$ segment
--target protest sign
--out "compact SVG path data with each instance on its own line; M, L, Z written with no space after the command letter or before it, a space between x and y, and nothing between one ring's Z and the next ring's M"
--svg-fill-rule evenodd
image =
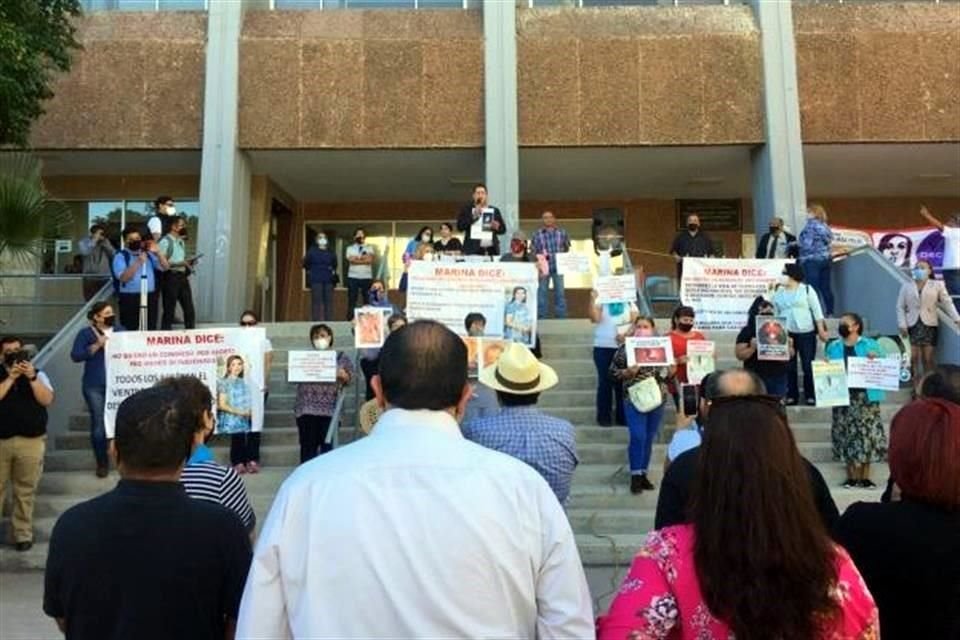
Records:
M756 297L767 293L770 283L780 278L784 264L793 261L784 259L740 260L704 258L685 258L683 262L683 272L680 295L683 304L695 309L697 327L701 330L736 330L746 324L748 310Z
M901 361L899 357L877 357L873 358L859 357L849 357L847 361L847 382L849 387L853 388L876 389L895 391L899 389Z
M635 302L637 294L636 289L636 277L633 273L629 274L613 276L598 276L595 281L594 288L597 292L596 304L602 304L622 302Z
M814 380L814 386L816 406L823 407L849 406L849 398L847 376L843 361L812 361L812 369Z
M687 343L687 373L688 381L693 384L698 384L710 373L714 372L716 368L715 359L715 343L712 341L690 340Z
M464 320L468 313L481 313L486 319L486 332L489 336L517 341L531 347L535 344L537 324L537 290L539 279L536 266L531 263L446 263L415 261L410 265L406 313L410 320L431 319L442 323L460 336L465 333Z
M590 262L590 255L570 252L555 254L557 269L557 273L561 275L574 275L589 274L591 269Z
M481 370L486 367L495 364L505 349L506 345L506 341L493 338L480 338L480 344L478 365Z
M468 378L473 379L477 379L480 368L480 359L481 339L478 337L461 336L467 350Z
M107 386L104 418L107 437L113 438L117 408L124 398L150 386L165 377L180 375L195 375L208 386L215 399L218 415L218 431L223 430L226 423L227 429L261 431L263 422L263 391L265 387L264 352L266 333L262 327L242 328L238 327L166 332L115 332L107 343L105 354Z
M628 366L668 366L674 363L672 344L669 337L628 337L625 341L625 348Z
M858 229L835 226L830 226L834 236L834 244L847 251L863 246L873 246L891 263L897 268L907 270L913 267L918 260L927 260L937 273L942 269L945 241L941 231L933 227L917 227L894 229Z
M784 318L763 318L758 315L756 323L756 331L757 359L764 361L786 361L790 360L789 347L789 337Z
M300 350L288 352L288 363L287 374L288 382L295 383L327 383L336 381L337 363L337 351L330 349L325 350Z
M359 349L378 348L382 347L386 337L386 326L387 314L391 313L392 309L379 307L360 307L355 310L355 347Z

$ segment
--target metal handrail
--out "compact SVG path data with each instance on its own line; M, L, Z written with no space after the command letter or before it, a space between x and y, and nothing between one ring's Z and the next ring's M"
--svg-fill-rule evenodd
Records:
M33 361L38 369L45 367L52 355L66 344L72 344L75 333L87 323L87 315L91 308L98 302L109 298L113 291L112 283L108 281L101 288L90 300L86 302L44 346L37 354Z

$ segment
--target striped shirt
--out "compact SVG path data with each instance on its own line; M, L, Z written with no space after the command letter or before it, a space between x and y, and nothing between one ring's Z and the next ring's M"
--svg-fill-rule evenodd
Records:
M256 522L255 515L249 501L243 480L232 468L223 466L213 461L207 461L185 466L182 471L180 480L189 496L198 499L219 504L237 513L246 529L251 532Z

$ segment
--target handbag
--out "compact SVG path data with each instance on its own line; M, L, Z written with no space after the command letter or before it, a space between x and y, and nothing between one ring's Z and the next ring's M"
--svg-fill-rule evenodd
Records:
M657 381L655 376L649 376L628 388L628 396L630 401L639 412L646 413L653 411L663 403L663 397L660 385Z

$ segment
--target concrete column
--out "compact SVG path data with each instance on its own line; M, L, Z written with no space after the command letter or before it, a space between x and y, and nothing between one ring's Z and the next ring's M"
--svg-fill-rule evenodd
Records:
M244 7L241 2L211 1L209 5L206 57L202 159L200 182L200 214L198 238L198 250L204 254L198 274L194 293L199 319L205 322L234 322L243 308L247 295L247 260L251 170L248 156L238 148L238 74L239 44Z
M517 101L516 8L513 0L483 0L485 49L485 172L490 201L501 209L509 234L519 227L519 191Z
M763 72L763 94L765 117L765 144L754 150L752 157L754 228L758 236L766 231L771 217L780 216L794 233L798 233L805 221L806 197L800 119L795 43L792 16L792 3L766 0L752 0L752 6L760 28Z

